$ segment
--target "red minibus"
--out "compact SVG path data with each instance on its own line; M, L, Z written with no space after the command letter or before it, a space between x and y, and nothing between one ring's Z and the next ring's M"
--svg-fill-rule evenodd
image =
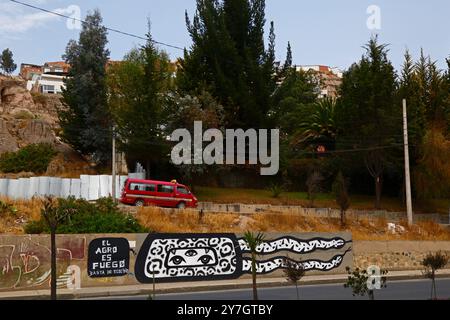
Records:
M139 206L153 205L163 207L182 208L196 208L198 203L197 198L192 193L186 185L179 184L174 181L169 182L135 179L127 179L122 190L120 202L124 204Z

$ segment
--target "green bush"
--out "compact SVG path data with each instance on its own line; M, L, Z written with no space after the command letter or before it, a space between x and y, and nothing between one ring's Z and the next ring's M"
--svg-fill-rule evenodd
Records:
M99 200L95 203L91 203L85 200L71 198L66 199L58 199L58 207L60 211L68 213L65 217L59 224L56 231L60 234L105 233L147 233L149 230L140 225L138 221L130 215L125 214L121 212L111 198L104 198ZM50 230L41 214L41 220L30 222L25 226L25 232L29 234L33 234L50 233Z
M13 216L15 217L17 214L17 208L16 208L12 205L4 202L0 200L0 217Z
M273 198L279 198L281 194L283 191L283 187L281 185L277 184L272 184L269 189Z
M53 158L57 153L51 144L45 143L41 143L39 144L32 144L25 147L16 152L6 152L0 156L0 171L7 173L32 172L39 174L43 173L46 171L49 164Z

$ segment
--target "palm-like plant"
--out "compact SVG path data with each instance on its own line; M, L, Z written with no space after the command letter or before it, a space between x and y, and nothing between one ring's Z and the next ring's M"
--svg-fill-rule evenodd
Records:
M294 142L297 144L301 144L322 143L329 144L335 141L337 131L336 124L336 100L332 98L327 97L316 103L313 113L300 124L298 129L294 136Z
M252 270L253 296L254 300L258 300L257 288L256 281L257 270L256 267L256 263L257 247L262 243L263 243L265 236L261 233L255 234L249 231L247 231L244 236L244 238L251 252Z

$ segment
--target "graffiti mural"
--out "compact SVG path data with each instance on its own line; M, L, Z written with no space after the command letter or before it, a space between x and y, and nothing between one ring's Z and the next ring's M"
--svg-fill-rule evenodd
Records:
M0 290L22 288L49 287L51 270L50 269L50 246L47 237L39 237L28 236L24 237L18 237L14 243L8 244L4 244L0 243ZM77 261L83 261L85 257L86 237L72 237L61 239L57 242L58 282L61 287L67 287L67 284L73 285L75 278L74 274L70 266Z
M242 235L225 233L213 234L122 234L108 235L102 234L58 235L56 243L57 249L57 283L58 289L76 290L81 288L135 285L142 283L159 283L168 282L237 279L243 277L249 278L251 274L251 252ZM265 241L256 248L257 254L256 272L262 277L282 277L287 259L302 263L305 270L313 274L325 272L336 273L345 273L345 267L353 265L353 256L351 234L347 233L328 234L323 233L265 234ZM50 250L50 235L0 235L0 294L9 291L49 290L51 281Z
M135 272L137 280L142 283L178 281L195 281L208 280L235 279L245 274L251 273L251 260L249 256L250 250L245 240L233 234L149 234L143 244L136 259ZM344 261L344 257L351 251L350 245L352 241L337 237L328 239L317 237L305 240L289 236L285 236L265 241L255 249L259 256L273 256L268 259L257 261L256 268L258 274L268 274L286 267L285 263L289 253L293 253L298 256L307 254L311 255L318 251L335 253L326 260L315 258L302 258L301 261L306 271L330 271L340 267ZM285 255L277 255L281 252L285 252Z
M130 246L128 240L124 238L98 238L91 241L89 245L88 256L88 265L87 269L89 277L115 277L128 275L129 269L129 258Z

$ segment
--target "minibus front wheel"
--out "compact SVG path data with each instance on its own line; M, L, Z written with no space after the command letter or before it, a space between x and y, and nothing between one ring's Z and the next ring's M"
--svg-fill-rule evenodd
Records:
M145 202L142 200L138 200L135 202L135 206L138 207L143 207L145 206Z
M186 208L186 204L184 202L180 202L177 206L178 209L185 209Z

